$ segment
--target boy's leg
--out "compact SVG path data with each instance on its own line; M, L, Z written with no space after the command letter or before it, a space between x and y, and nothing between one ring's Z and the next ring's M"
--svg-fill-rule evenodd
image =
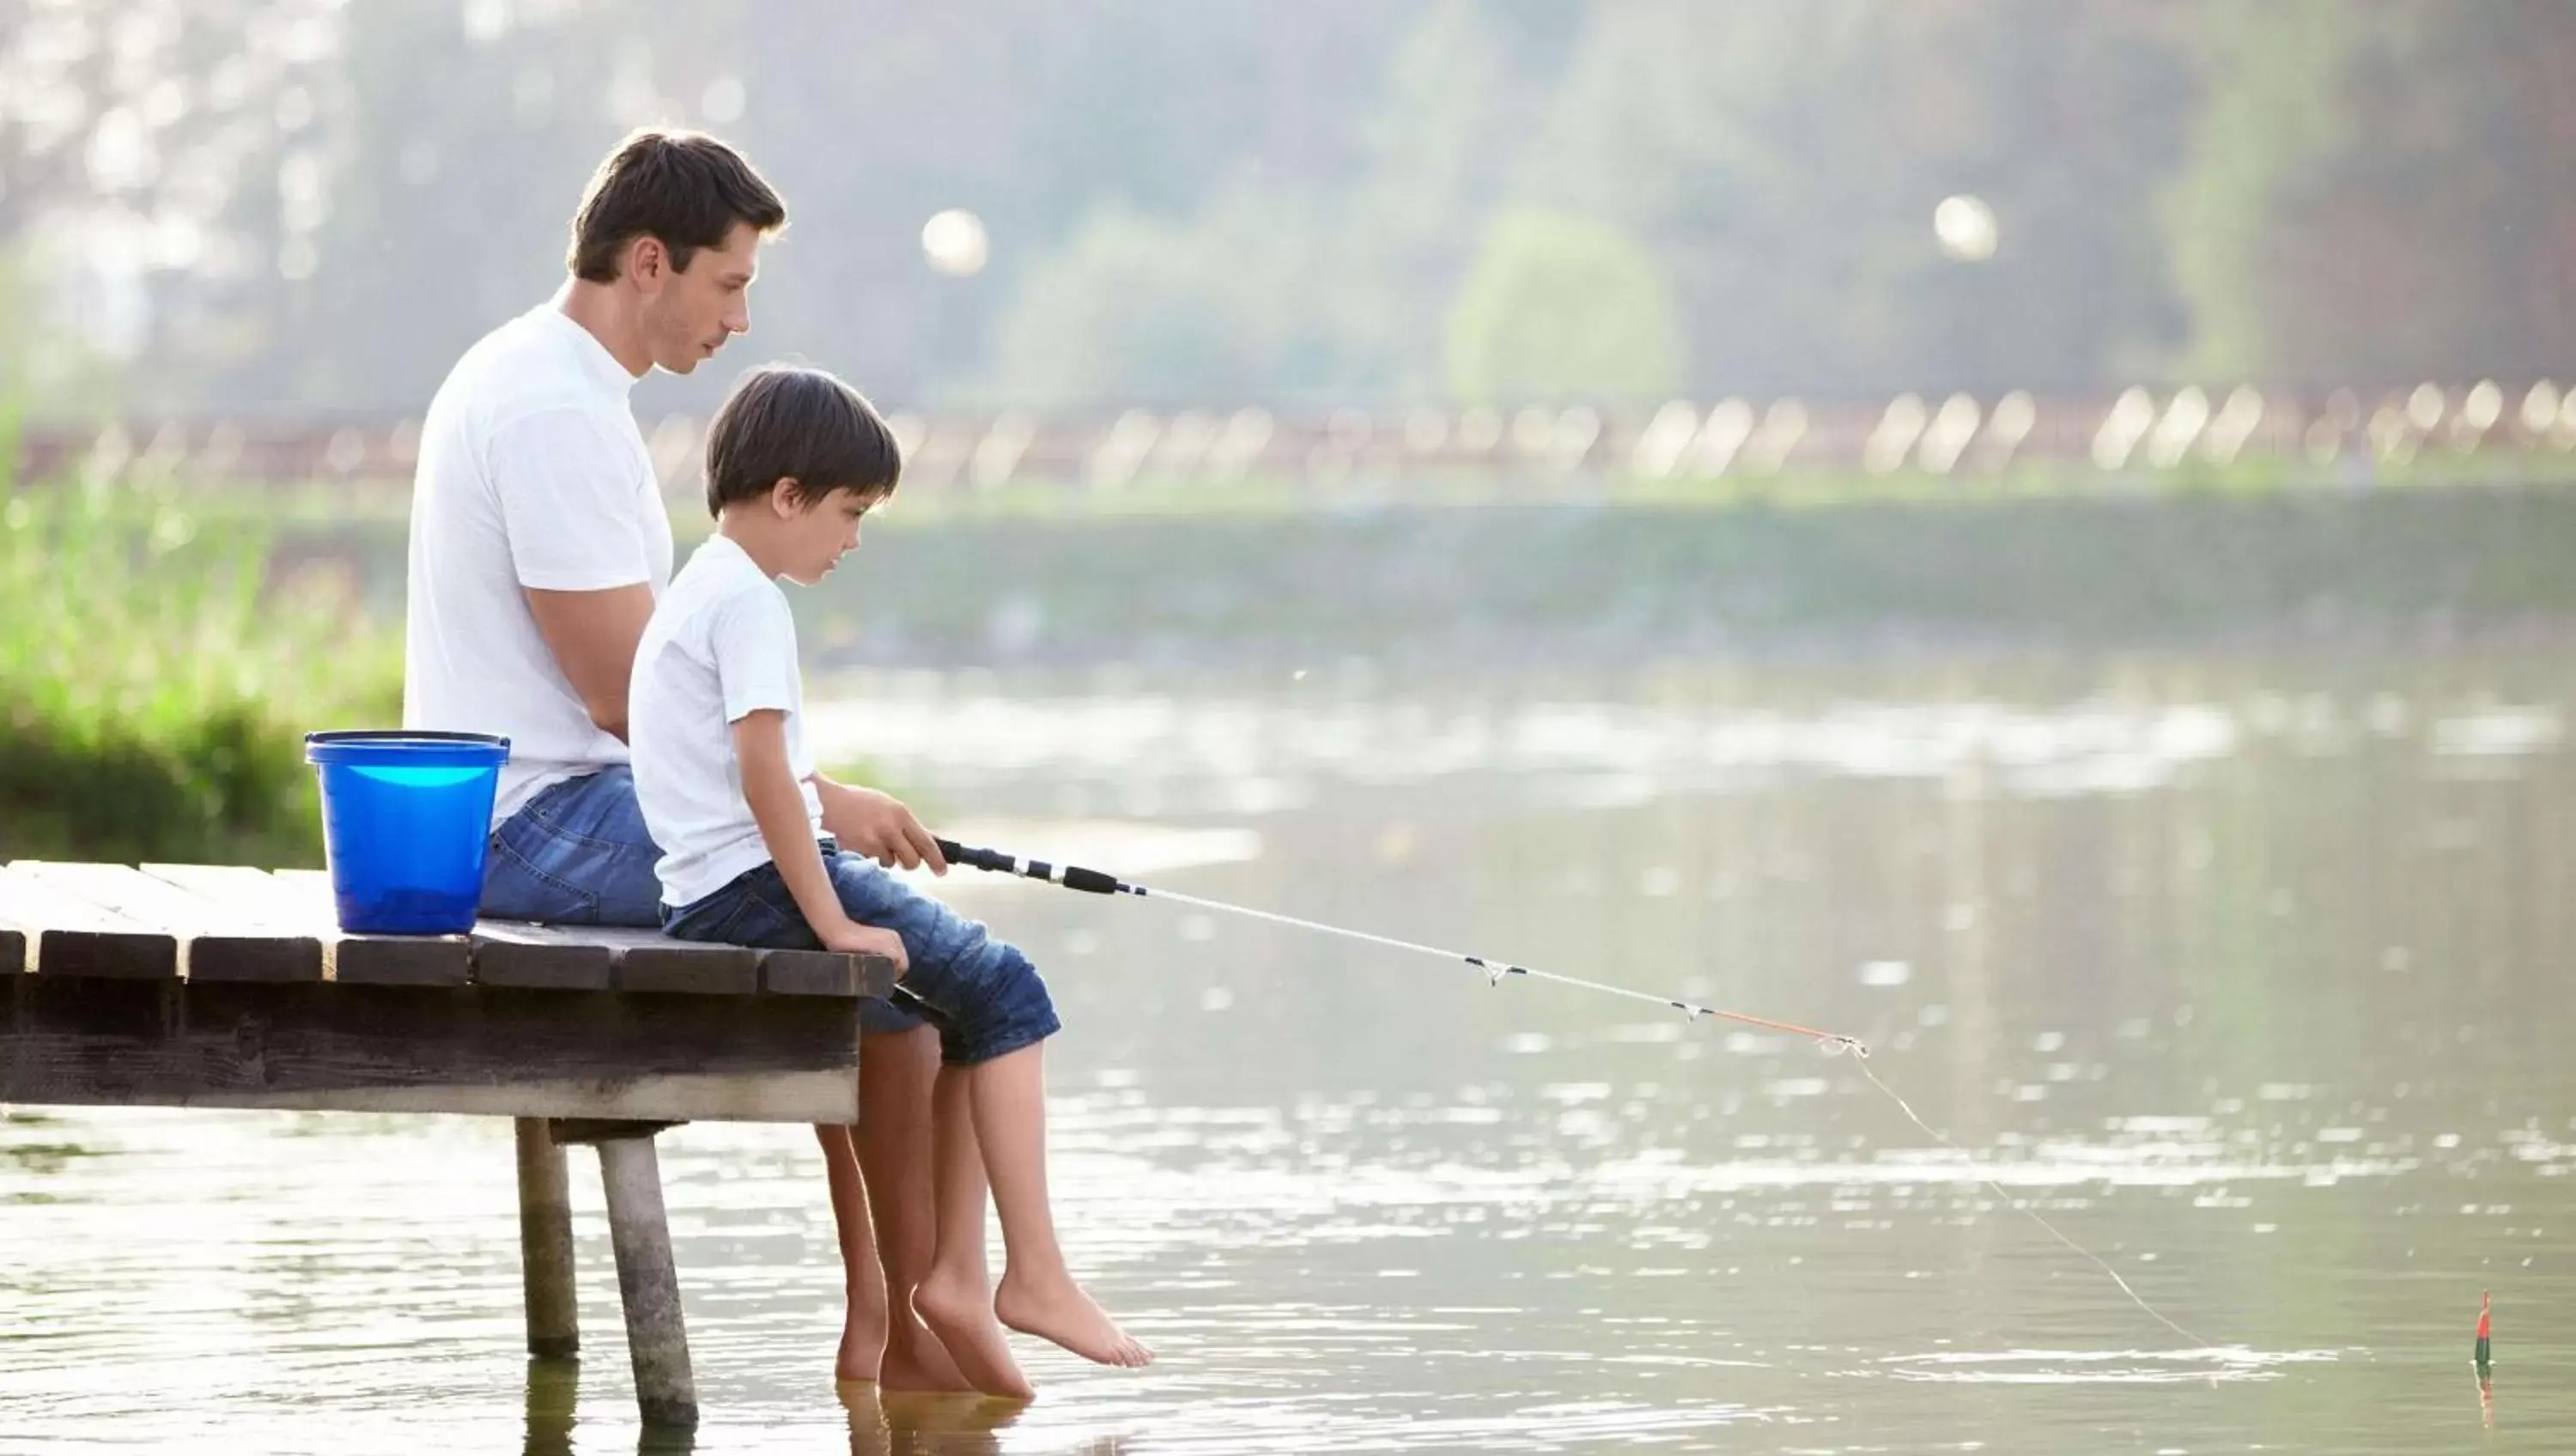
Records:
M945 1391L970 1389L938 1340L914 1313L909 1294L927 1272L935 1251L935 1215L931 1209L930 1088L937 1064L935 1033L920 1018L882 1001L868 1000L860 1004L859 1128L816 1128L824 1147L850 1296L849 1314L835 1371L844 1379L876 1380L895 1389ZM679 938L796 949L820 947L772 866L764 866L716 894L673 913L665 929Z
M942 1055L950 1067L963 1067L979 1157L1002 1223L1008 1262L994 1309L1002 1322L1104 1363L1140 1366L1152 1358L1083 1294L1064 1267L1047 1204L1041 1043L1060 1027L1043 981L1023 953L867 861L844 852L826 861L838 896L852 919L897 931L910 959L902 984L935 1012L943 1030ZM959 1348L964 1291L945 1247L940 1262L914 1302L963 1365L971 1358Z
M1073 1279L1065 1265L1052 1221L1046 1173L1042 1043L1033 1043L967 1069L975 1131L1002 1230L1007 1265L994 1302L995 1314L1008 1327L1046 1339L1098 1363L1140 1368L1152 1360L1150 1350L1124 1332Z
M888 1340L888 1291L870 1215L870 1200L864 1186L849 1127L819 1123L813 1127L823 1152L847 1295L847 1315L835 1367L836 1380L877 1381Z
M914 1309L913 1292L930 1272L937 1248L932 1139L933 1082L938 1072L938 1035L928 1024L916 1023L909 1030L863 1035L859 1080L860 1121L851 1136L859 1171L864 1175L884 1277L886 1319L882 1361L875 1376L888 1390L958 1391L975 1388Z
M991 1395L1029 1400L1035 1390L1010 1353L1005 1333L995 1316L985 1252L986 1180L974 1128L968 1068L944 1067L937 1074L934 1113L938 1259L914 1296L916 1305L975 1388Z

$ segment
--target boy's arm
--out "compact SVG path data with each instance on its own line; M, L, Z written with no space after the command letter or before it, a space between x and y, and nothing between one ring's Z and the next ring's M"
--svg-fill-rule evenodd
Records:
M892 796L870 788L840 784L818 771L810 779L817 792L825 827L844 848L872 859L887 867L910 869L925 865L943 876L949 868L935 840L908 807Z
M799 788L788 764L782 711L759 708L734 721L731 731L745 799L772 859L801 913L826 948L837 951L889 956L901 972L909 965L899 937L890 931L858 924L846 914L825 868Z

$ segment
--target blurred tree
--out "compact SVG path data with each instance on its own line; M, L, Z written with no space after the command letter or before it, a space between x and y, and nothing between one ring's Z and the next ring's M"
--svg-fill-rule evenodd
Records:
M1595 219L1536 211L1516 211L1500 216L1450 310L1446 339L1447 381L1452 395L1468 403L1505 404L1586 398L1625 401L1657 401L1678 388L1682 362L1672 292L1655 258L1617 229Z
M1885 392L1903 388L2082 388L2100 383L2115 357L2146 351L2180 325L2151 231L2147 185L2177 154L2189 88L2150 0L1914 0L1642 0L1595 9L1525 179L1525 195L1564 210L1616 219L1650 243L1677 284L1687 329L1692 387L1705 392ZM1956 192L1981 197L2000 218L1999 250L1985 263L1960 264L1941 256L1930 224L1937 204Z
M1364 165L1344 204L1345 216L1326 242L1328 274L1315 280L1316 306L1334 313L1333 327L1351 342L1355 374L1343 385L1406 400L1437 398L1444 392L1446 333L1453 299L1496 214L1510 195L1512 174L1536 132L1544 98L1559 78L1564 50L1582 16L1578 7L1533 7L1446 0L1423 15L1392 54L1381 99L1363 131Z
M266 234L228 226L243 190L257 190L279 132L306 125L314 111L314 87L331 73L338 34L334 5L324 0L140 0L111 5L16 2L0 5L0 253L22 285L0 299L10 319L0 331L0 389L48 412L99 403L108 364L143 351L159 325L159 304L216 291L266 264Z
M1161 221L1126 209L1095 215L1059 260L1034 267L1011 298L996 338L994 393L1033 402L1106 404L1127 397L1156 402L1429 397L1439 393L1445 311L1531 124L1539 88L1514 55L1515 26L1502 6L1450 0L1419 13L1383 72L1383 98L1367 109L1349 160L1302 176L1259 165L1218 186L1186 221Z
M452 0L376 0L347 10L337 68L318 96L315 123L279 132L271 159L234 198L232 225L241 235L271 234L263 265L224 289L200 288L168 310L163 329L172 359L160 382L174 392L223 408L320 414L372 410L419 411L461 351L487 329L542 300L561 282L570 213L591 168L629 123L663 111L649 59L622 26L624 7L459 6Z
M755 295L756 336L692 379L648 382L638 406L704 408L743 366L786 354L839 368L892 404L1162 399L1397 402L1442 394L1467 274L1532 214L1590 219L1636 247L1669 291L1680 362L1594 360L1599 391L1664 376L1693 394L2086 391L2183 374L2309 383L2563 371L2576 341L2576 13L2558 0L2195 0L1307 0L1289 26L1265 0L991 0L968 11L873 0L0 0L0 248L42 285L11 314L18 337L78 337L136 362L124 390L158 408L415 411L467 341L555 286L568 214L592 163L631 125L701 125L740 142L786 194L793 219ZM924 266L921 225L945 208L972 209L990 230L989 266L963 279ZM1992 254L1963 262L1934 238L1933 210L1954 194L1981 200L1997 222Z
M2168 195L2166 237L2194 311L2191 369L2317 386L2564 374L2576 339L2576 13L2548 0L2503 0L2478 6L2399 0L2361 9L2324 0L2207 0L2200 9L2199 56L2210 98L2197 117L2191 160Z
M1095 217L1060 255L1029 269L997 343L1002 394L1046 407L1217 404L1276 395L1284 383L1333 374L1336 340L1310 305L1316 284L1309 229L1286 204L1258 192L1244 190L1194 224L1170 224L1123 211Z
M1063 403L1098 387L1159 395L1187 380L1209 352L1199 343L1159 362L1138 332L1145 317L1162 318L1193 339L1207 321L1183 322L1210 285L1186 262L1172 283L1186 298L1155 296L1144 256L1173 249L1247 247L1233 291L1281 284L1279 251L1301 254L1315 246L1309 202L1346 182L1372 76L1365 63L1419 0L1310 0L1287 26L1265 0L1205 0L1180 9L1148 0L1001 0L969 9L804 0L760 7L761 24L745 28L750 103L739 130L785 191L796 219L767 292L767 348L784 347L847 371L886 398L953 400L1000 387ZM937 278L924 264L918 235L930 215L955 206L977 213L993 241L989 267L973 279ZM1134 375L1077 356L1094 342L1081 334L1038 343L1027 318L1086 319L1101 313ZM1225 308L1248 327L1288 306L1283 299L1237 296ZM1272 374L1218 371L1224 388L1261 392L1284 382ZM1255 336L1217 351L1247 359L1282 359L1277 343ZM1098 300L1059 297L1066 288L1114 290Z
M2177 284L2189 301L2193 332L2180 361L2183 372L2214 378L2259 377L2274 363L2264 335L2264 255L2276 202L2315 186L2313 172L2350 122L2340 99L2340 83L2365 23L2339 0L2284 0L2250 5L2228 0L2203 0L2195 43L2206 94L2192 122L2189 163L2174 176L2163 198L2164 233Z
M0 460L15 460L16 427L26 417L61 419L105 412L113 402L118 381L114 362L87 341L78 329L66 327L57 310L48 306L52 293L40 280L51 270L29 264L34 248L24 245L0 251Z

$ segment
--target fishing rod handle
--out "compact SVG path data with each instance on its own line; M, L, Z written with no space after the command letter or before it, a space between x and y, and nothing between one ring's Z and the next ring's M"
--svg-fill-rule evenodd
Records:
M946 838L938 838L934 840L947 862L1003 874L1017 874L1019 868L1010 857L994 850L967 846Z
M1138 889L1124 885L1106 873L1079 867L1053 865L1043 861L1021 861L995 850L968 846L939 837L935 841L945 859L954 864L962 864L987 871L1036 879L1074 890L1097 894L1144 893Z

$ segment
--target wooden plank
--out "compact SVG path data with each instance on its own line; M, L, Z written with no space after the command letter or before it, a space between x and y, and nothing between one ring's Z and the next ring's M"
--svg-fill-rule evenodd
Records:
M354 984L425 986L462 986L470 980L471 942L465 935L431 936L352 935L338 931L337 913L328 876L324 871L281 869L269 877L287 887L290 896L299 895L337 938L332 947L333 979Z
M480 920L471 938L473 980L479 984L537 989L610 990L618 950L574 929L521 922Z
M324 971L320 939L282 925L242 900L201 895L126 866L17 860L8 867L14 874L172 935L177 940L179 974L194 980L320 980Z
M773 994L837 997L882 996L894 984L895 972L891 959L823 951L760 949L684 941L653 931L610 928L569 930L565 933L599 938L620 948L621 989L743 993L751 989ZM683 955L719 955L727 959L705 965L675 959ZM748 955L753 965L752 986L745 986L740 958Z
M624 992L732 996L751 996L759 990L760 952L744 947L688 942L665 938L659 943L627 946L617 964L617 989Z
M548 927L550 933L608 947L613 955L613 985L620 991L692 994L754 994L759 988L758 964L763 952L744 947L680 940L657 931L634 927L564 927Z
M21 963L26 971L42 975L156 980L175 979L178 966L176 939L152 927L71 897L10 869L0 869L0 922L23 932L25 948Z
M318 983L156 983L29 976L19 984L17 1029L0 1042L0 1102L401 1111L645 1121L853 1122L857 1117L858 1003L778 997L625 996L481 986L451 988Z
M307 870L264 871L240 866L189 866L149 864L144 872L202 895L237 899L279 923L301 928L321 942L326 979L359 984L459 986L470 978L471 945L464 936L437 937L348 935L339 931L327 875Z
M312 924L310 904L300 896L290 900L290 891L264 870L247 866L146 863L139 866L140 872L203 898L239 905L275 923L311 931L319 930ZM328 928L336 933L336 923Z
M342 936L333 949L333 978L342 983L420 986L463 986L470 980L471 945L465 936L430 937Z
M501 920L480 920L470 938L350 936L338 932L327 877L320 871L150 864L141 873L199 899L232 904L243 919L265 926L300 930L318 939L326 979L355 983L445 985L476 983L531 989L616 990L658 994L745 995L759 993L838 998L885 994L895 980L891 961L819 951L777 951L686 942L641 928L560 926Z

